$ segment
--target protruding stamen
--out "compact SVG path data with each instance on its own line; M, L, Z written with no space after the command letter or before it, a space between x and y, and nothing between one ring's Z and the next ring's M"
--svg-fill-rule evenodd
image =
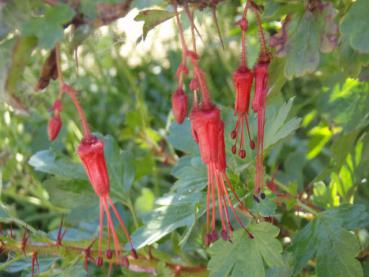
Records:
M249 124L248 116L249 115L245 114L246 128L247 126L247 132L249 140L250 148L253 150L255 148L255 144L251 137L251 134Z
M110 215L109 206L105 198L102 197L103 204L107 218L108 223L110 226L110 230L112 234L113 238L114 245L116 256L117 257L121 256L120 255L121 250L120 246L119 239L115 230L113 222Z
M113 202L110 197L108 197L108 201L109 201L114 213L117 218L119 223L125 234L125 235L131 246L131 249L134 249L133 243L129 234L128 230L125 225L116 208Z

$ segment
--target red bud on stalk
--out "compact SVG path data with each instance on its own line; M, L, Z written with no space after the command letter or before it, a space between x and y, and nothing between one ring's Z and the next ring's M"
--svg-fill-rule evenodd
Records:
M175 119L178 124L182 124L187 114L188 98L183 89L182 88L178 88L173 94L171 99L172 103L172 108Z
M62 122L61 120L60 113L62 109L62 104L60 100L56 100L53 105L52 110L53 114L49 121L48 126L48 136L50 141L54 141L57 137L59 133L62 126Z

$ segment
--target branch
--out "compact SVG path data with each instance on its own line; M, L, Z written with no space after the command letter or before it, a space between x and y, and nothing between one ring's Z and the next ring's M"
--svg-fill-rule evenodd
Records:
M15 240L9 237L0 237L0 249L4 252L13 252L22 257L24 254L31 255L36 252L40 255L58 256L63 257L67 253L74 256L77 258L84 259L87 248L85 248L64 243L60 246L55 242L28 242L22 249L22 244ZM129 270L137 272L146 272L154 275L157 273L155 269L159 266L160 260L154 257L148 258L140 255L138 259L134 259L133 257L129 257ZM181 272L186 272L191 273L191 276L202 276L206 270L206 267L202 265L192 266L188 266L170 263L165 263L173 272L175 276L179 276ZM121 260L117 261L113 250L113 256L110 260L104 259L110 264L119 264ZM98 252L97 250L90 250L90 256L97 256Z

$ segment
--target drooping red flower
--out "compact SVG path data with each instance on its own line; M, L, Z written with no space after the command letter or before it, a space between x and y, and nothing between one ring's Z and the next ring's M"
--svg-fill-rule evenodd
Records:
M246 54L246 32L248 27L248 23L246 17L248 5L247 3L243 15L241 19L238 23L240 27L242 34L242 39L241 43L242 47L241 54L241 63L237 70L233 74L233 82L236 90L235 109L235 115L237 116L237 120L235 128L231 131L231 137L236 141L232 147L232 153L236 155L237 149L237 144L239 140L239 146L238 155L242 158L246 158L246 151L244 147L244 127L245 125L249 141L250 148L254 150L255 144L251 137L250 131L248 114L249 112L250 98L254 77L254 73L249 69L247 65Z
M235 115L237 116L237 120L236 125L234 129L231 133L231 136L235 141L231 151L235 154L237 151L237 142L239 138L239 155L242 159L246 157L246 151L244 148L244 127L245 125L251 150L255 148L255 144L251 137L248 117L251 91L254 77L254 73L245 66L240 66L233 75L233 79L234 85L236 89L235 110Z
M172 95L171 101L172 103L172 108L175 119L178 124L182 124L186 117L187 113L188 102L188 98L186 94L182 88L178 88Z
M232 192L238 201L239 205L243 205L242 204L233 187L226 173L226 160L224 136L224 123L220 116L220 110L214 104L210 108L206 108L198 106L193 109L190 116L192 132L195 140L198 144L202 161L207 165L208 181L206 204L207 210L207 232L205 238L206 246L217 240L218 236L216 229L216 206L218 202L218 209L221 221L222 229L220 235L225 240L229 240L233 231L228 208L230 208L239 224L244 228L252 239L253 236L246 228L236 212L230 197L229 189Z
M51 109L51 110L53 114L48 123L48 136L50 141L54 141L57 137L61 129L62 125L62 123L60 115L62 108L62 104L60 100L56 100L54 103L52 108Z
M82 162L91 184L95 192L100 197L100 211L99 234L99 240L97 264L102 265L103 258L102 257L102 242L104 219L104 214L106 214L108 227L108 246L110 250L110 237L113 237L114 248L116 257L122 257L121 264L127 266L128 261L127 257L121 255L122 252L119 241L109 209L109 205L111 207L124 233L131 245L131 255L136 258L138 258L128 231L114 204L109 195L110 187L109 177L104 152L104 145L102 141L96 137L91 135L92 136L82 139L77 151L77 152Z
M258 195L260 194L261 198L266 197L263 191L264 183L264 168L263 164L264 156L264 135L265 121L266 99L268 91L268 80L269 76L268 72L270 61L270 56L262 54L259 59L258 63L256 64L254 69L255 75L255 92L253 101L252 106L255 113L257 113L257 144L256 165L256 169L254 189L254 197L258 202Z

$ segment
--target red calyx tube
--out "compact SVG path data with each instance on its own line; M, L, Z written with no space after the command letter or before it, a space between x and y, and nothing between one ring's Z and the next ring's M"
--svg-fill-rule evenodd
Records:
M102 197L106 196L109 192L109 178L105 159L104 152L104 146L103 142L94 136L90 136L92 137L82 139L77 151L80 158L91 183L95 192L98 196Z
M248 115L250 102L250 98L253 81L254 77L254 73L245 66L240 66L233 75L233 79L234 85L236 89L235 110L235 114L237 118L236 126L231 133L231 136L235 141L231 151L235 154L237 151L237 142L239 139L239 155L242 159L246 157L246 152L244 148L244 126L246 126L247 136L248 134L250 148L254 150L255 144L251 137L249 123Z

